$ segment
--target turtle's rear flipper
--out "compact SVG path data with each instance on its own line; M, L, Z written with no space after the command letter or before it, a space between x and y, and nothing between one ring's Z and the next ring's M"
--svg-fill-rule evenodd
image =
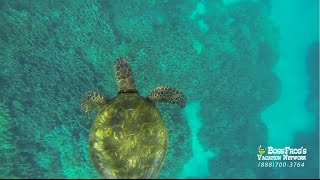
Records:
M125 59L121 58L117 58L114 64L114 67L115 75L118 85L118 93L125 92L135 92L136 90L133 75L131 68L129 64Z
M149 93L148 98L151 101L156 103L157 102L167 102L174 103L178 104L181 108L185 107L186 103L186 98L184 94L180 91L174 88L166 86L161 86L154 89Z
M107 101L103 95L100 92L96 91L89 91L84 94L84 95L81 102L81 109L84 114L87 115L91 112L90 111L94 109L94 108L98 108L99 109L106 105Z

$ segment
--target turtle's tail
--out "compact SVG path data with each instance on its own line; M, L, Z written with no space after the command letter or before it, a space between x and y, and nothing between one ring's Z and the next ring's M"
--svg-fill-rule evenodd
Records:
M87 115L95 108L96 108L100 109L106 105L107 101L106 99L100 92L96 91L89 91L85 93L81 101L81 109L84 114Z

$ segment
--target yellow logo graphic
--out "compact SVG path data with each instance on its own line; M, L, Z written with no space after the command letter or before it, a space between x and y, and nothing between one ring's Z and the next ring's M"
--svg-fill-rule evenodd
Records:
M261 145L258 147L258 152L261 156L262 155L265 153L265 148L262 148Z

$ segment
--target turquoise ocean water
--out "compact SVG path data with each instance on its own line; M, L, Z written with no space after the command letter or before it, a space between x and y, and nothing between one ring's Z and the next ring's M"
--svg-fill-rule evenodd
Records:
M113 64L117 57L125 57L132 67L136 88L142 97L146 97L152 89L164 85L175 87L184 93L187 98L187 104L183 109L172 103L160 102L156 103L169 134L167 154L156 178L254 178L319 178L319 0L313 0L139 0L0 0L0 171L0 178L101 178L89 155L89 133L97 111L85 117L81 111L81 99L87 91L100 91L107 100L117 96L117 85Z

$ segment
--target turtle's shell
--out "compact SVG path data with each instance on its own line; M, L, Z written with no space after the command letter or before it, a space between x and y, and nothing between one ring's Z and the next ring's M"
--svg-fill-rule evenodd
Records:
M90 131L89 145L91 158L98 172L105 178L154 178L160 170L163 164L167 150L167 144L168 134L163 120L155 105L150 102L136 93L121 93L110 101L108 102L106 106L99 111Z

